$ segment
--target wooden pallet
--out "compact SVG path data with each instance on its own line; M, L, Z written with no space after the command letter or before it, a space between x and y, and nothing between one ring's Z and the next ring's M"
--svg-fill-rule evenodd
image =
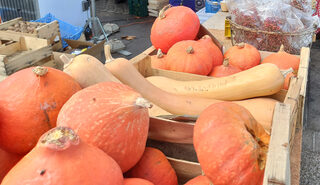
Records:
M299 178L301 151L301 141L304 107L305 96L308 73L310 49L302 47L300 57L300 65L297 77L292 79L288 91L282 90L271 97L280 101L276 105L274 113L271 137L263 184L265 185L274 184L299 184ZM187 122L167 119L168 116L155 116L150 118L150 125L148 145L161 149L167 156L172 165L176 171L180 184L202 173L200 165L197 161L191 159L196 159L195 152L192 144L193 140L193 128L195 121ZM150 55L156 53L155 48L151 47L131 60L139 71L144 77L155 76L163 76L178 80L197 80L206 79L209 77L165 70L155 69L151 68L150 59ZM271 52L266 52L260 51L262 59L271 54ZM206 31L201 31L198 36L202 36ZM222 45L218 45L222 49Z
M54 21L50 23L42 23L43 25L35 30L34 33L27 33L17 32L9 30L5 30L9 27L17 23L23 19L20 17L0 24L0 40L8 40L19 41L20 37L23 36L40 38L45 39L47 40L48 44L52 45L52 50L56 51L60 50L62 47L62 43L60 31L58 21Z
M1 75L5 70L5 75L9 75L15 72L28 67L36 65L40 62L41 64L49 58L47 57L52 57L52 46L48 46L47 40L33 37L26 37L24 36L19 38L19 41L13 42L4 46L0 47L0 61L1 65L0 67Z

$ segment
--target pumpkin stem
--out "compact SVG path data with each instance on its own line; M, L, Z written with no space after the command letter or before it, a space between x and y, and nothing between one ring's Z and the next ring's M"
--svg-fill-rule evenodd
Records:
M229 65L229 58L225 58L223 62L223 66L226 67L230 66Z
M208 35L204 35L201 39L209 39L210 37L210 39L212 38Z
M192 46L189 46L186 50L187 53L189 54L193 54L194 52L194 50Z
M244 48L245 47L245 43L241 42L243 43L236 44L236 46L240 49Z
M112 62L114 59L111 54L111 49L110 45L106 44L104 47L104 51L106 60L105 63Z
M157 54L157 58L162 58L164 54L162 53L161 49L158 49Z
M32 69L32 71L38 76L45 76L43 75L47 74L48 70L48 68L42 66L38 66Z
M164 14L167 9L171 8L171 4L169 4L165 6L160 10L159 14L159 18L161 19L165 18L165 14Z
M290 68L286 70L280 70L280 71L284 77L284 78L289 74L292 72L294 72L293 68Z
M59 151L64 150L68 148L72 145L77 145L80 143L80 139L78 135L70 128L66 127L56 127L48 131L43 135L41 136L40 141L40 145L41 145L50 149Z
M284 52L284 45L282 43L278 52Z
M136 100L135 105L136 105L143 108L152 108L153 105L148 101L145 99L141 97L138 97Z

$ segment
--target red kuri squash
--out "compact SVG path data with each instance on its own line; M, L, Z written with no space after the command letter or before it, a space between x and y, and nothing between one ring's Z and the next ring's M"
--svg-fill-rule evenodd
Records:
M198 176L188 181L185 185L213 185L213 184L208 177L200 175L201 176Z
M258 124L249 112L241 106L230 102L224 102L211 105L202 112L196 122L194 129L194 146L201 166L204 172L214 185L240 185L244 184L249 185L256 185L262 183L266 158L267 149L270 137L265 131L262 126Z
M125 174L129 177L138 178L142 178L148 180L156 185L178 185L177 177L175 172L170 163L162 152L156 148L146 147L145 151L139 162L129 171Z
M153 183L147 180L139 178L125 178L124 181L124 185L154 185Z
M0 145L5 150L12 153L25 154L31 150L36 144L41 135L50 129L56 126L56 120L59 112L64 103L76 92L81 89L80 85L71 77L62 71L48 67L32 67L17 72L11 75L0 83Z
M296 76L297 75L293 75L298 72L300 61L299 57L290 54L284 51L284 47L282 44L278 52L276 53L274 53L266 57L262 62L263 63L272 63L278 66L280 68L278 69L286 70L291 68L295 71L292 73L290 73L286 76L284 85L283 89L284 89L288 90L290 79L292 76Z
M7 152L4 150L0 148L0 185L1 183L1 182L4 177L15 164L23 157L22 155L14 154Z
M162 49L158 49L157 55L152 55L151 58L151 66L152 68L161 69L167 69L166 64L166 55L163 54L161 50Z
M217 77L222 77L231 75L242 71L238 68L234 66L229 65L229 60L230 59L226 58L223 63L223 65L218 66L214 67L211 73L210 72L210 76Z
M123 185L123 176L120 168L115 161L101 150L82 141L76 133L72 129L64 127L57 127L50 130L41 137L36 147L16 164L3 180L2 185L15 185L19 184L38 185L50 184L55 185L61 184L70 185Z
M222 53L220 49L216 46L209 35L206 35L204 36L200 39L198 40L202 43L211 50L210 51L210 52L212 56L211 56L213 63L213 67L218 66L223 64L223 58L224 58Z
M184 40L186 41L181 41L173 45L168 52L166 59L167 67L168 70L197 74L202 75L208 75L211 71L213 66L212 57L211 59L212 56L208 47L199 41L189 40Z
M102 82L84 89L77 93L68 100L62 108L58 116L57 125L69 127L75 130L84 141L100 148L113 158L120 166L123 172L127 171L137 163L141 157L144 151L148 134L149 122L149 117L147 108L151 106L151 105L129 86L114 82Z
M178 6L170 8L170 5L167 5L160 11L159 16L152 25L150 38L153 45L156 49L161 49L163 53L167 53L170 47L176 43L183 40L194 40L198 33L200 26L200 22L198 17L196 13L191 9L185 6Z
M300 61L299 57L290 54L284 51L284 47L282 44L278 52L276 53L271 54L265 58L264 59L261 63L272 63L276 65L281 69L285 70L291 68L293 68L294 71L298 71L299 67Z
M245 43L241 43L228 49L224 55L224 58L229 58L229 61L230 65L237 67L242 70L246 70L260 64L261 57L259 51L253 46L249 44Z

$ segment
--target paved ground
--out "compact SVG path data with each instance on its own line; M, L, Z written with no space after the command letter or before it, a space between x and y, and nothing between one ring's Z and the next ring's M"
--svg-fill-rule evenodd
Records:
M320 67L320 44L319 39L313 46L311 50L311 61L310 65L308 86L307 97L307 104L306 121L304 126L303 135L302 147L301 168L301 176L300 185L316 185L320 184L320 106L320 72L319 74Z
M313 46L311 52L311 59L309 76L306 109L306 121L304 127L303 136L301 166L301 176L300 185L320 185L320 106L320 63L320 43L318 40ZM128 7L127 3L115 4L112 1L100 0L97 3L97 15L101 20L102 23L112 22L118 24L120 27L120 31L109 38L121 38L121 36L132 35L136 36L136 39L129 41L124 41L127 47L126 49L134 54L128 57L128 59L133 57L145 50L147 48L151 46L150 39L149 40L150 31L154 18L150 17L142 18L138 19L134 16L128 15ZM125 57L117 54L113 54L114 57Z

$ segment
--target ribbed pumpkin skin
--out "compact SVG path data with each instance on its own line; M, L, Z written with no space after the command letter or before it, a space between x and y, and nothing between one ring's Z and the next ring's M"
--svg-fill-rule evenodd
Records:
M199 175L201 176L198 176L188 181L185 185L213 185L209 178L208 178L205 176Z
M224 63L225 64L214 67L212 71L209 75L209 76L216 77L223 77L231 75L236 73L241 72L241 69L238 68L234 66L229 65Z
M163 70L167 69L166 64L166 55L164 55L164 56L160 58L156 55L152 55L151 58L151 67L157 69L165 69Z
M220 49L215 45L211 38L207 35L204 36L200 39L198 40L202 43L207 47L210 49L211 56L213 64L213 67L217 66L222 65L223 61L224 58L222 53Z
M244 108L233 103L225 102L212 105L203 111L196 122L194 129L194 146L201 166L204 172L214 185L253 185L262 184L264 170L260 170L258 160L260 147L259 145L247 130L245 125L253 125L257 124L249 112Z
M123 176L120 168L115 161L101 150L83 142L79 139L78 143L73 143L69 140L64 149L59 149L47 147L39 141L36 147L31 150L25 157L20 160L17 164L7 175L4 179L1 185L16 185L20 184L37 185L45 185L43 184L57 185L123 185Z
M207 46L198 41L190 40L184 40L186 41L181 41L173 45L170 49L168 53L166 58L167 68L169 70L180 72L184 72L189 73L201 75L208 75L211 71L213 66L212 57L210 51ZM192 49L193 47L193 53L188 53L187 51L191 45Z
M294 73L292 73L292 72L288 74L285 79L283 89L288 90L288 89L290 85L290 81L291 77L294 77L295 76Z
M4 177L9 171L23 156L21 155L9 153L0 148L0 180L0 184Z
M59 112L64 103L76 92L81 89L80 85L71 77L63 72L47 66L48 73L43 76L38 76L32 71L33 67L16 72L0 83L0 146L5 150L12 153L25 154L31 150L36 144L41 135L50 129L56 126L56 120Z
M75 130L84 141L101 149L114 159L120 166L123 172L127 171L138 162L144 151L148 134L149 122L149 117L147 108L142 107L135 104L136 100L142 96L128 86L113 82L103 82L84 89L78 92L67 101L59 113L57 123L58 126L66 126Z
M156 185L178 185L177 177L175 172L170 163L162 152L156 148L146 147L145 151L139 162L132 169L126 173L126 176L134 178L142 178L148 180Z
M260 64L261 57L259 51L253 46L249 44L245 44L243 48L239 46L234 46L228 49L224 55L224 58L229 58L229 61L230 65L237 67L242 70L246 70Z
M183 6L176 6L169 9L165 11L165 18L161 19L159 16L152 25L150 38L153 46L157 49L161 49L163 53L167 53L170 47L176 43L183 40L194 40L198 33L200 26L200 21L196 13L191 9L187 7Z
M285 70L291 68L293 68L293 70L298 71L300 62L300 60L297 56L293 55L290 54L282 51L279 52L271 54L265 58L264 59L261 63L272 63L276 65L281 69Z
M153 183L147 180L139 178L125 178L124 181L124 185L154 185Z

